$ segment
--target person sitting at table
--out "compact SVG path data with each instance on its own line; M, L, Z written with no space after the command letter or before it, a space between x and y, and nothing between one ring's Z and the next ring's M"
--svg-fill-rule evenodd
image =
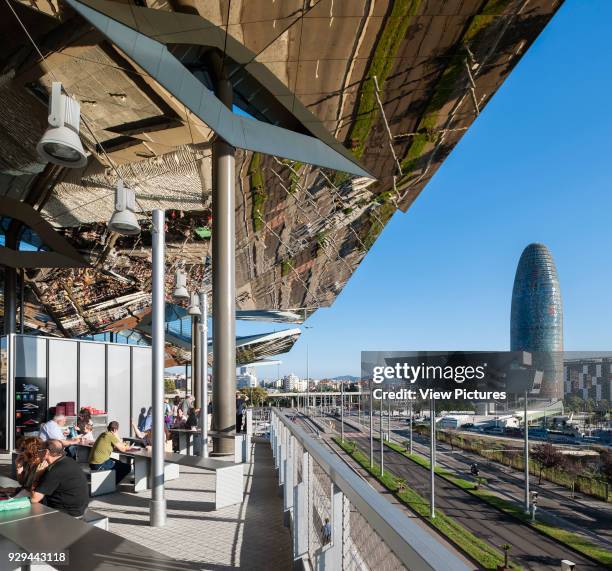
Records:
M41 477L47 467L47 463L42 460L41 452L43 445L43 441L38 437L29 437L20 439L17 449L19 453L15 460L15 464L16 478L21 488L27 491L31 491ZM12 495L20 491L20 487L0 487L0 493Z
M142 440L143 444L146 448L150 448L152 445L153 432L152 429L144 432L140 431L132 422L132 427L137 438ZM164 425L164 448L165 452L173 452L173 446L172 435Z
M89 503L89 496L88 483L86 477L78 463L71 458L65 456L63 442L57 439L49 439L43 443L43 449L41 453L42 461L46 462L48 466L35 489L30 492L32 503L43 503L48 506L76 517L82 517Z
M43 449L43 441L38 437L31 437L25 439L22 445L22 450L15 460L16 472L17 480L23 489L30 491L35 488L47 467L47 462L42 459L41 453Z
M131 466L127 463L111 458L111 455L114 450L121 452L128 452L129 446L120 440L118 436L119 424L117 421L111 421L107 427L107 431L103 433L96 439L89 456L89 465L92 471L114 470L116 483L118 484L131 472Z
M66 454L71 458L76 459L76 448L75 444L79 443L79 438L66 438L64 431L66 423L66 416L62 414L56 414L52 419L40 426L39 437L45 442L52 439L59 440L61 441L65 449Z
M90 421L83 426L79 437L81 444L92 444L95 442L95 438L93 434L93 423Z

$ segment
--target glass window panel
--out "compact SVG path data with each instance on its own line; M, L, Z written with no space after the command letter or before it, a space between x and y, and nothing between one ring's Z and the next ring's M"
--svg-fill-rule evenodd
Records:
M123 345L118 345L108 344L108 422L115 420L119 422L119 431L121 436L127 436L131 433L130 422L130 347Z
M100 410L105 410L105 345L101 343L96 343L80 342L80 398L79 407L90 406Z
M77 355L78 343L73 341L57 340L49 340L49 395L48 406L55 406L60 402L74 402L76 407L77 395Z

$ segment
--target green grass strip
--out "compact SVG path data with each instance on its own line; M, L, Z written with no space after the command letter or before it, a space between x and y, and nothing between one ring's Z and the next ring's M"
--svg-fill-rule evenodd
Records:
M524 513L522 506L502 498L491 492L481 489L476 489L474 482L460 478L445 468L435 467L435 472L448 481L504 512L520 520L544 534L562 543L568 547L589 557L605 566L612 566L612 552L591 542L581 535L546 522L540 521L532 522L530 515ZM427 458L418 454L410 454L407 449L396 443L385 441L386 446L408 458L426 469L430 469L430 463Z
M436 508L436 516L433 520L429 516L429 502L406 484L402 479L395 476L388 470L381 476L379 466L375 464L371 468L368 457L352 442L346 439L342 441L341 437L334 437L334 441L360 465L371 474L403 503L429 523L476 562L484 569L495 569L504 562L504 557L501 552L476 536L451 517ZM511 563L511 568L518 570L523 568Z

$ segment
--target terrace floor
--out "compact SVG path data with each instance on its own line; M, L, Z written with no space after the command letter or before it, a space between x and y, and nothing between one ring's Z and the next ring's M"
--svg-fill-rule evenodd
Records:
M271 449L266 440L253 443L253 462L245 467L245 496L242 504L214 511L214 473L182 466L179 479L166 482L167 522L164 528L150 528L148 515L150 492L133 493L124 491L93 498L89 508L110 517L110 531L177 560L177 571L242 569L257 570L283 570L292 568L292 549L290 532L283 524L283 504L278 489ZM3 472L10 468L5 464Z

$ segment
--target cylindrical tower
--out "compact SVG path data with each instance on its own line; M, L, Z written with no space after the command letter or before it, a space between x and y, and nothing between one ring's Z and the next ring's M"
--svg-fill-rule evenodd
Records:
M534 242L525 248L518 263L513 288L511 312L511 351L529 351L534 353L534 364L544 372L540 393L541 397L555 400L563 398L563 311L558 274L551 253L545 245Z

